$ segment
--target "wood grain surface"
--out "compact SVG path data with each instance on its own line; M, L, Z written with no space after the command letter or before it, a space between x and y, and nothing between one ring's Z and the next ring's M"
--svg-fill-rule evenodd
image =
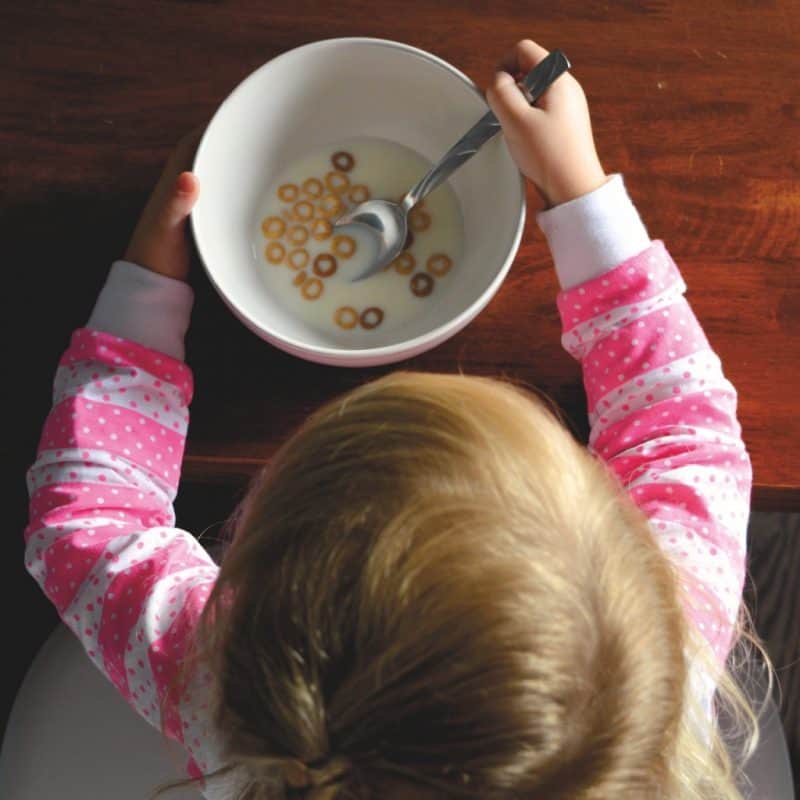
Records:
M540 3L414 0L273 3L269 2L85 1L5 4L0 12L0 181L5 273L6 377L15 389L3 393L7 419L13 419L0 444L0 457L16 482L32 460L39 430L49 406L52 373L73 329L85 323L112 259L119 257L169 150L184 132L207 121L227 94L255 68L287 49L319 39L355 35L389 38L430 50L485 85L497 59L517 40L526 36L566 52L589 99L597 145L606 173L621 172L652 238L663 238L687 280L689 300L739 394L739 416L755 469L754 506L763 510L800 509L800 472L797 467L800 334L800 281L798 271L800 101L796 76L800 13L795 3L667 0ZM230 316L197 264L193 276L197 299L187 353L198 383L184 469L186 478L236 482L262 465L293 427L321 402L371 377L398 368L513 376L546 391L564 408L579 439L589 433L579 365L562 349L555 300L558 287L545 241L535 222L536 202L531 192L524 239L509 277L490 304L466 329L433 351L396 366L354 370L325 367L294 359L261 341Z

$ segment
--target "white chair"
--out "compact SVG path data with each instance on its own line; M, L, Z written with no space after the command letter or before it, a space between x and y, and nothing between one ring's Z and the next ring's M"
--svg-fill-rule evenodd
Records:
M76 638L61 622L38 652L19 690L9 719L0 753L0 799L12 800L147 800L157 784L182 777L187 758L177 744L168 741L129 707L111 684L90 661ZM203 796L196 790L180 789L166 794L163 800L200 800Z

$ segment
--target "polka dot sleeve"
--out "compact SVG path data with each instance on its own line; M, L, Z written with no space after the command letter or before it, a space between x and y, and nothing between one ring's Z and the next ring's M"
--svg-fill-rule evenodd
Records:
M53 406L43 428L36 459L27 474L30 502L25 555L26 567L82 643L89 657L140 715L185 745L192 758L189 768L195 771L206 760L201 742L188 734L204 713L202 692L195 692L193 704L167 696L168 685L182 659L219 569L193 536L174 527L173 501L177 490L192 393L192 376L186 365L162 353L106 333L82 328L76 332L58 367L54 385Z
M650 520L660 546L678 568L690 597L688 614L722 663L727 656L743 589L752 468L736 416L737 395L684 296L687 286L661 240L655 240L646 250L586 282L559 293L557 301L563 327L562 345L582 364L591 428L589 449L606 462Z

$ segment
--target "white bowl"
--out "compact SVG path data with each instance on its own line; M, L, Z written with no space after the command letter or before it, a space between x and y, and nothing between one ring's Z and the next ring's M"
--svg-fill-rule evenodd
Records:
M449 179L463 213L465 242L457 274L437 300L400 332L383 332L371 347L333 345L324 334L298 318L271 297L251 247L259 206L270 182L287 164L313 150L355 136L380 136L411 148L433 162L439 159L462 134L488 110L480 89L460 71L432 54L398 42L368 38L342 38L313 42L281 54L249 75L220 106L207 127L198 148L193 168L201 184L200 198L191 216L196 246L212 284L239 319L262 338L289 353L311 361L342 366L368 366L399 361L431 349L464 328L487 304L504 280L518 248L525 219L524 181L499 134Z

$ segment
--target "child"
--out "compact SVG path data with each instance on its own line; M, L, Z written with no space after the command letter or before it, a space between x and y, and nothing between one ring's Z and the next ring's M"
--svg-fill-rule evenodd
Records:
M567 72L531 108L513 82L548 53L527 39L514 47L487 92L512 155L548 205L537 219L549 242L562 290L557 299L566 350L582 363L592 429L587 452L536 396L498 380L396 371L320 408L282 448L252 487L233 521L233 537L220 568L190 534L174 527L173 510L192 394L192 374L182 360L192 298L185 224L201 187L187 168L194 142L185 140L170 160L122 260L114 264L86 328L76 331L55 375L54 404L28 477L31 500L25 563L88 653L136 711L187 749L190 771L208 798L265 798L740 798L712 705L715 688L751 729L756 718L725 669L726 656L743 633L742 593L752 471L736 416L736 394L683 295L687 286L661 240L651 241L618 175L605 176L596 153L585 94Z

